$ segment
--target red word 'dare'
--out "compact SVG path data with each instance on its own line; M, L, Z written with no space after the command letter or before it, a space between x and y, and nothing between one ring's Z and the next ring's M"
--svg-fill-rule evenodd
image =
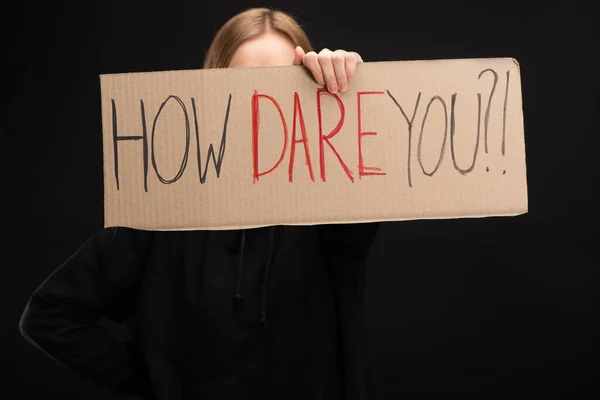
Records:
M280 105L274 97L255 91L252 100L252 143L253 177L254 182L258 181L260 177L270 173L280 166L284 159L288 148L288 141L290 150L288 171L289 182L293 182L293 173L296 145L301 143L304 148L304 156L311 181L315 181L308 141L308 137L300 100L297 92L294 93L293 123L291 137L290 137L287 123ZM325 144L332 151L350 181L354 182L354 174L330 140L339 133L345 121L346 109L340 97L335 94L329 93L325 88L319 88L316 92L316 98L318 121L319 163L321 181L326 182ZM272 167L263 172L259 172L259 147L258 143L260 122L260 99L269 101L277 109L282 123L283 143L282 149L278 159ZM359 178L371 175L387 175L380 168L364 166L362 150L362 140L364 136L376 135L376 132L363 132L361 124L361 96L379 94L384 94L384 92L357 92L357 136L358 172ZM323 111L321 105L321 98L325 95L331 96L336 100L339 110L340 117L335 127L325 135L323 131ZM300 125L300 134L296 133L298 124Z

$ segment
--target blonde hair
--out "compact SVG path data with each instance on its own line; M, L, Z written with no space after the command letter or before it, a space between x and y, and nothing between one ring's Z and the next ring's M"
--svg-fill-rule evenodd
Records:
M312 46L305 32L294 18L290 15L281 11L274 10L267 8L253 8L242 12L229 19L218 31L208 51L205 59L203 68L227 68L234 53L240 45L244 42L261 36L267 32L274 31L284 35L291 40L294 45L302 47L306 53L312 50Z

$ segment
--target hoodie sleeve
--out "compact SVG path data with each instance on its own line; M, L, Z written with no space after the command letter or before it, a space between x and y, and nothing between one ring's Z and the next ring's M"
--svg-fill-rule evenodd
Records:
M121 318L134 307L151 233L127 228L108 228L96 233L73 255L61 266L51 274L31 296L20 321L20 330L24 338L60 364L104 387L124 395L139 394L145 385L146 377L143 357L127 343L118 340L97 322L103 317L121 322Z
M371 246L377 234L379 223L360 223L362 224L326 225L321 227L321 242L327 267L329 271L338 309L341 332L341 342L344 354L345 366L345 399L350 400L367 400L375 397L374 386L371 375L371 368L367 348L368 344L365 328L364 299L367 259L369 255Z

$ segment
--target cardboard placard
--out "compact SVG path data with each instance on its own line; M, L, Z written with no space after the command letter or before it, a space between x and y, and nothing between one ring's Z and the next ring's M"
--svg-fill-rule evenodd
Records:
M318 85L303 66L173 71L101 75L105 205L105 225L152 230L229 229L276 225L291 225L517 215L527 212L527 186L520 74L518 63L512 58L494 58L360 63L348 92L332 95Z

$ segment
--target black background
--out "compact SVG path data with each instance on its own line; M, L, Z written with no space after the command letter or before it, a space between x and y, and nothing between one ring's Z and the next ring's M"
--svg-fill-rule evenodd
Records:
M294 13L317 48L356 50L368 61L477 57L515 57L521 66L528 166L529 214L520 217L383 223L371 255L367 296L371 350L380 397L393 400L408 392L476 392L508 398L570 393L598 392L600 333L599 319L598 192L598 48L597 21L591 1L456 1L436 2L403 0L384 2L274 2L265 4ZM1 398L30 399L46 396L67 399L118 399L60 366L20 338L17 321L30 293L92 234L103 227L103 197L99 73L199 68L214 33L229 17L246 8L264 3L182 1L106 1L100 2L22 2L2 10L1 158L3 215L8 224L3 236L1 292L1 351L4 367Z

